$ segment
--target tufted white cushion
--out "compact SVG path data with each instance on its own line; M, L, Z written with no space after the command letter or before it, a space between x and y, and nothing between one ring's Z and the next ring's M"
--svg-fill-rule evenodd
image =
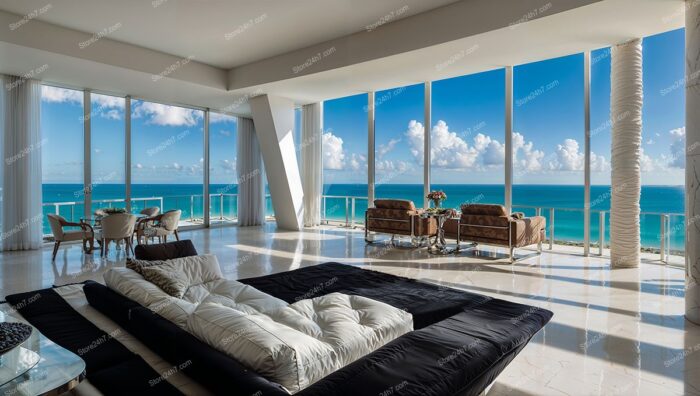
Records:
M214 347L225 352L265 377L282 385L292 393L298 392L334 371L352 362L413 329L412 316L408 313L383 303L363 297L333 293L327 295L260 312L245 312L240 304L220 294L212 294L203 301L190 316L187 323L187 330Z

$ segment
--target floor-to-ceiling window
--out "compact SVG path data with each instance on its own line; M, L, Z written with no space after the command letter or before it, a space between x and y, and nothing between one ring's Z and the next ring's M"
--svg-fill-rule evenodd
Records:
M351 197L367 197L367 94L358 95L325 101L323 110L324 118L323 122L324 130L322 135L323 165L323 195L327 197L323 201L323 218L333 221L346 221L346 216L351 219L353 214L352 207L354 201L355 219L359 222L363 222L363 215L367 208L367 200Z
M237 118L232 116L211 112L210 116L209 137L210 167L210 218L212 223L233 222L237 217L237 198L239 179L236 167L237 151Z
M410 199L419 207L423 206L424 159L423 155L424 143L424 100L425 92L424 84L407 86L395 88L375 93L375 172L376 198L389 198Z
M125 123L124 119L125 103L125 98L91 93L91 111L90 115L91 135L91 185L88 187L92 193L92 212L98 208L115 207L126 208L125 171Z
M82 91L67 89L42 85L41 122L42 181L43 209L44 214L57 213L71 221L78 222L83 217L85 192L84 185L84 155L83 122L84 116ZM50 234L51 230L44 215L43 234Z
M505 70L501 69L493 71L438 81L432 84L431 170L431 190L443 190L448 195L444 206L458 209L462 203L504 203L504 142Z
M685 43L684 28L653 36L646 37L643 42L644 91L642 161L642 191L640 205L643 214L641 218L641 234L643 248L659 249L661 245L661 230L662 218L666 223L665 238L666 248L676 255L683 255L684 249L686 221L684 215L686 145L685 144Z
M591 151L606 159L607 165L591 168L591 191L590 196L591 228L590 239L592 248L599 248L601 244L601 233L603 247L607 247L609 242L610 218L610 201L612 193L611 184L610 156L611 150L611 130L613 123L610 117L610 104L611 82L610 78L611 68L611 49L609 47L600 49L591 52L591 72L590 91L591 113L591 128L590 133Z
M201 224L203 217L203 111L189 108L167 105L140 100L132 100L132 130L131 134L132 164L132 210L136 212L146 207L162 205L163 211L178 209L182 210L181 220L190 224Z
M514 92L513 97L514 119L513 146L513 199L514 211L523 211L529 215L535 214L537 206L541 208L549 223L555 222L555 242L566 244L582 244L584 237L583 229L585 136L584 127L584 96L583 53L569 56L522 65L514 68ZM591 156L592 168L608 168L609 157L594 152ZM554 218L550 215L554 207Z

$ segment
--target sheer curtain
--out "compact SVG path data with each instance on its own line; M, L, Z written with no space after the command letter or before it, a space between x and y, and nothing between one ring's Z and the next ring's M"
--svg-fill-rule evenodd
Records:
M239 184L238 189L238 226L255 226L264 224L265 220L264 174L262 155L252 119L238 117L237 167Z
M3 155L1 224L2 234L0 241L3 250L21 250L36 249L42 247L42 199L41 148L42 144L40 130L40 104L41 86L38 81L14 76L0 76L2 86L0 96L0 121L3 128L1 141Z
M322 143L322 128L323 110L322 103L313 103L315 104L304 105L302 109L302 148L301 152L302 162L302 180L304 196L303 200L304 212L304 226L308 227L320 225L321 219L321 198L323 182Z

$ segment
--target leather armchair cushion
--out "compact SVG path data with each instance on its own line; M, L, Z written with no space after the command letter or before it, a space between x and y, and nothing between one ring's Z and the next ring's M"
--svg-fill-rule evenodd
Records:
M461 211L463 215L475 215L498 216L506 216L508 215L504 206L503 205L487 204L462 204L461 207Z
M390 199L379 199L374 201L375 208L388 209L397 209L402 210L415 211L416 209L415 205L414 205L413 201L408 200Z

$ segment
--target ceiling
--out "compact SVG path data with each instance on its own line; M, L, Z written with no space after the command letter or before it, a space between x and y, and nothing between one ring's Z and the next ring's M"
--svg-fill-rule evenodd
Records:
M263 93L290 98L299 104L447 78L582 52L684 27L684 0L477 0L384 0L371 2L366 0L268 0L248 1L162 0L140 1L75 0L49 4L44 0L0 0L0 26L16 23L25 14L50 7L17 30L0 29L0 73L24 75L34 70L42 70L35 78L54 84L143 98L160 102L221 110L238 115L249 115L248 98ZM78 45L111 26L121 26L84 49ZM332 48L334 53L317 61L316 54ZM368 24L378 27L369 33Z
M37 19L60 26L94 34L119 24L120 28L108 35L112 39L185 58L190 56L203 63L225 69L249 63L357 32L382 20L393 21L452 3L458 0L225 0L69 0L49 2L45 0L0 0L0 9L20 15L26 15L50 5Z

